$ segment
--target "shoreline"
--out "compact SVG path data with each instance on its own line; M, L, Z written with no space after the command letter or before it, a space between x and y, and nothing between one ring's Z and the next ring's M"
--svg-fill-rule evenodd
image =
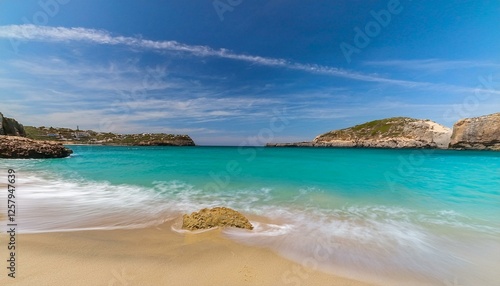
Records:
M183 234L175 232L171 229L174 220L158 226L140 229L106 230L30 234L18 234L18 271L16 275L15 283L7 285L58 285L62 283L66 285L337 285L366 286L370 284L336 276L305 267L282 257L268 249L239 244L223 236L220 229L194 234L189 233ZM2 250L2 257L7 257L7 250Z
M384 285L435 285L456 279L462 284L497 285L498 276L494 269L498 261L496 253L500 241L496 238L498 219L489 215L498 207L491 202L484 204L484 194L490 194L486 184L494 184L494 169L485 172L482 168L483 159L472 165L466 157L453 157L451 166L483 171L471 173L469 177L477 182L477 194L481 207L439 205L434 209L420 208L412 203L419 194L426 195L426 189L400 193L410 200L393 206L371 196L379 187L371 189L367 197L348 198L341 190L333 192L303 189L298 177L295 185L269 183L264 176L268 173L265 168L252 168L263 171L246 181L236 182L232 192L200 190L199 186L187 179L176 181L180 176L168 177L168 170L178 169L175 165L141 182L131 177L111 183L104 179L114 177L114 170L102 177L77 180L58 170L75 168L68 160L45 164L41 161L34 164L15 161L14 167L5 160L6 166L20 170L17 183L20 211L19 222L19 274L24 285L34 285L37 280L22 280L26 274L50 285L58 284L42 273L61 269L62 273L53 274L60 280L85 279L85 275L79 273L80 265L92 273L117 269L124 263L126 273L139 268L147 273L139 283L131 282L127 285L143 285L149 278L165 273L180 285L200 285L195 276L201 269L210 268L198 275L231 276L230 285L331 285L330 280L342 277ZM182 214L212 206L228 206L240 211L255 223L255 232L251 234L230 229L197 234L175 232L175 224ZM396 175L400 156L411 155L412 151L391 156L377 157L390 152L368 153L368 158L381 158L388 170ZM460 179L444 169L434 169L434 161L426 161L425 167L438 177ZM253 269L257 278L249 282L235 277L245 266ZM191 172L192 162L211 162L212 157L188 156L187 172ZM147 160L148 167L161 167L162 161ZM343 166L329 169L350 178L348 172L340 172ZM431 196L437 200L450 196L441 192ZM245 265L238 264L247 256L256 257ZM210 280L207 285L227 285L219 280ZM103 277L92 285L109 285ZM326 273L302 267L300 262ZM152 158L163 152L145 153ZM220 156L222 164L232 156ZM159 284L173 285L162 280L153 280ZM187 273L188 277L177 277L177 272ZM231 155L232 149L216 154ZM270 271L283 264L289 265L276 271ZM156 177L163 180L149 185ZM0 241L7 241L5 236L0 233ZM0 216L4 213L5 205L0 207ZM208 164L206 170L218 170ZM9 257L0 251L0 259ZM332 285L350 285L351 281ZM446 185L436 189L449 190ZM6 227L5 216L0 221ZM355 173L349 182L358 178ZM89 154L84 147L81 154ZM52 175L45 170L55 170ZM263 183L251 184L262 179Z
M431 152L436 151L446 151L469 152L499 152L500 150L484 149L447 148L437 148L415 147L394 148L392 147L356 147L336 146L314 145L309 146L293 145L295 143L269 143L265 145L253 145L245 146L245 148L253 148L272 149L276 148L281 149L343 149L370 150L402 150L425 151ZM137 145L115 144L96 144L74 143L64 143L61 141L52 141L54 142L58 142L65 146L99 146L122 147L200 147L207 148L205 147L214 148L239 148L239 146L225 145L187 145Z

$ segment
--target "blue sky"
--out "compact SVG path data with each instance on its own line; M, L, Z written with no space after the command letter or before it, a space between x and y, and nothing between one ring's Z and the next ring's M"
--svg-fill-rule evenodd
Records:
M330 130L347 127L375 119L396 116L427 118L450 127L459 118L500 112L500 5L500 1L354 1L268 1L232 0L198 1L150 1L44 0L9 1L0 1L0 111L26 125L67 127L124 133L159 132L190 134L198 145L262 145L269 141L278 142L305 141Z

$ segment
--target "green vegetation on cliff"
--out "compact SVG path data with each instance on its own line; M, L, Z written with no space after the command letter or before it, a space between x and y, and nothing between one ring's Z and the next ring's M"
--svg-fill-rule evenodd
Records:
M371 121L351 127L338 130L334 130L320 135L310 142L284 143L270 143L265 146L288 147L336 147L377 148L447 148L450 140L451 133L451 129L432 121L405 117L395 117Z
M40 140L56 141L64 143L89 144L116 145L162 146L193 146L195 145L192 139L187 135L179 135L159 133L125 134L118 134L106 132L98 132L90 130L76 130L68 128L41 127L25 126L26 136L31 139Z
M365 140L370 139L377 139L397 137L404 137L409 133L407 128L408 124L418 122L423 120L406 117L392 117L394 118L389 118L371 121L345 129L331 131L318 136L314 141L343 140L361 139Z

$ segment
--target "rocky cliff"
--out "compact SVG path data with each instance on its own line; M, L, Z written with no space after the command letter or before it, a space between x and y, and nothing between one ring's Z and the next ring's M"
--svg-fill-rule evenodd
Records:
M193 140L187 135L168 135L162 134L164 135L159 137L161 138L153 139L155 138L151 139L144 138L146 139L140 141L135 145L142 146L195 146L195 144ZM154 134L157 135L159 134Z
M23 159L32 158L36 159L47 158L61 158L69 156L73 151L65 147L62 144L53 142L32 140L27 138L16 136L12 136L0 135L0 158L18 158Z
M416 119L405 117L395 117L380 120L376 120L352 127L339 130L335 130L318 136L311 142L305 142L286 144L269 144L266 146L287 147L293 146L302 147L357 147L380 148L447 148L449 144L452 131L451 129L429 120Z
M447 148L450 140L451 133L451 129L429 120L416 119L405 117L394 117L385 119L372 121L349 128L333 131L318 136L312 141L316 145L332 146L341 147L363 147L386 148Z
M494 114L472 118L468 118L460 120L454 124L452 138L451 136L450 148L459 149L493 150L500 150L500 113L496 113Z
M26 134L23 126L14 119L10 118L4 117L2 113L0 113L0 135L24 136L26 136Z
M14 119L5 117L0 112L0 158L60 158L69 156L73 151L64 147L62 144L53 142L30 140L32 139L24 138L26 134L24 127Z
M107 132L98 132L91 130L83 130L66 128L42 127L25 126L27 137L36 140L46 140L60 142L67 144L88 144L111 145L123 145L146 146L195 146L194 141L187 135L182 135L159 133L124 134L118 134Z

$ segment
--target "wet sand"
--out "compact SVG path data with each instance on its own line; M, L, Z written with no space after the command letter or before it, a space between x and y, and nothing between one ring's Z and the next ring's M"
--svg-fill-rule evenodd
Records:
M34 234L17 234L17 266L15 279L6 277L8 270L3 266L0 275L0 285L189 285L329 285L360 286L368 284L339 277L313 270L279 256L270 250L238 244L224 237L218 229L198 234L180 234L171 230L171 222L156 227L128 230L108 230ZM8 257L7 248L1 247L2 262ZM5 233L0 236L0 240L6 243Z

